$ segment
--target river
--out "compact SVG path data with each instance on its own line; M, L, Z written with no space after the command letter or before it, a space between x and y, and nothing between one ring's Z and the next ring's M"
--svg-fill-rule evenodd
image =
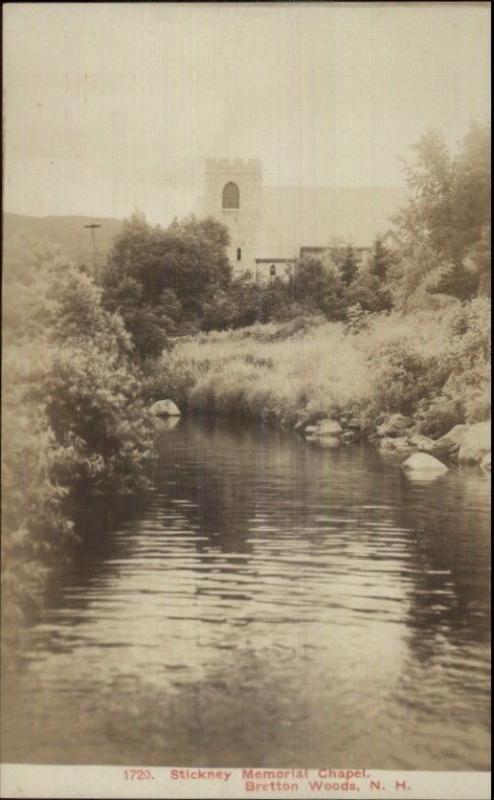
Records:
M353 767L452 770L489 768L489 480L477 470L451 470L431 483L410 482L396 462L363 445L327 451L294 435L263 428L184 420L160 435L157 491L144 504L130 503L124 514L96 502L79 521L89 541L50 596L48 606L31 630L20 667L4 681L3 741L4 761L67 764Z

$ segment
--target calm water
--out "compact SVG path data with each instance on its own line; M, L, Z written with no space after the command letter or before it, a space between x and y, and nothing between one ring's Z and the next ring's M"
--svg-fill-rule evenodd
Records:
M116 523L113 509L92 507L80 523L92 530L92 544L54 593L49 607L34 628L23 668L4 680L4 761L143 765L308 766L432 769L488 769L489 564L488 479L475 470L449 473L430 484L410 483L394 462L384 460L368 447L323 450L292 435L184 421L160 436L159 490L142 509L133 508Z

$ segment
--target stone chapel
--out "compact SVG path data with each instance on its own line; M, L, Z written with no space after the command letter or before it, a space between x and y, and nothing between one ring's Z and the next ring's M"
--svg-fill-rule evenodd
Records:
M335 247L331 242L338 240L352 243L362 265L366 264L375 236L389 236L390 218L396 212L406 196L405 190L399 187L276 187L263 185L263 167L258 159L207 159L205 167L204 213L214 217L225 224L230 234L229 258L236 275L249 272L253 280L264 281L278 277L285 278L293 269L298 258L305 255L316 256Z

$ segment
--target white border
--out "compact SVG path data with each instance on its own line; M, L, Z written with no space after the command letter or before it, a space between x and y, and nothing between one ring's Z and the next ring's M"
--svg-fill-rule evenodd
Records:
M298 785L298 790L285 791L275 788L258 791L248 790L244 769L214 768L220 778L208 778L201 775L212 768L199 767L195 768L169 767L143 768L151 773L151 778L129 779L131 768L120 767L104 766L62 766L3 764L0 769L0 789L2 798L50 798L76 799L147 798L151 800L165 798L222 798L229 800L240 798L331 798L339 799L357 797L361 800L401 800L490 800L490 772L460 772L352 770L365 777L350 778L324 777L326 768L316 769L307 770L307 778L288 778L288 783ZM309 784L315 781L341 785L346 783L347 788L311 789ZM176 778L177 772L182 771L195 774L193 778ZM270 780L256 779L260 783L269 784Z

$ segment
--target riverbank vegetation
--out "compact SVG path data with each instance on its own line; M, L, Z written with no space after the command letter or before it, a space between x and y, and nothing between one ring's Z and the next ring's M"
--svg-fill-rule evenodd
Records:
M238 278L216 295L216 322L210 305L202 321L202 334L183 339L151 368L146 387L151 395L168 395L190 410L292 421L305 412L333 416L345 408L359 417L365 430L382 412L395 412L414 417L421 432L438 437L456 424L481 421L489 416L490 182L490 141L488 129L474 124L455 153L450 153L443 136L434 130L425 134L414 148L415 159L405 167L410 199L396 218L387 242L376 238L366 267L358 264L351 244L330 248L322 257L299 260L289 281L274 280L261 286Z
M441 312L394 313L361 318L350 325L339 322L328 322L320 317L300 319L297 324L270 323L229 332L216 332L193 337L179 344L156 364L155 375L148 378L147 387L152 394L171 396L188 411L250 417L292 425L302 418L313 416L335 418L344 413L351 414L365 431L381 413L399 413L416 417L421 432L430 436L440 436L456 424L482 421L489 416L489 340L487 299L478 298L463 305L448 307Z
M120 316L106 311L101 304L101 290L84 271L68 264L60 254L45 248L35 250L17 241L7 243L4 251L3 320L2 472L3 480L2 527L2 602L4 633L13 630L13 624L29 616L40 602L45 581L55 566L69 556L75 535L70 509L71 497L77 492L128 492L149 487L149 469L153 453L153 422L140 396L141 378L135 362L133 344Z
M9 242L4 253L3 475L3 614L12 622L27 617L40 601L46 576L73 551L74 528L69 504L75 493L133 492L148 487L153 457L154 422L147 409L155 399L172 398L184 411L234 415L291 425L302 418L346 416L358 422L360 432L369 432L383 413L407 414L421 434L438 438L457 424L481 422L489 417L490 187L490 131L474 124L456 152L450 153L440 133L427 132L415 147L415 158L407 167L409 201L396 218L389 236L375 238L367 265L359 264L351 242L338 242L319 257L299 260L287 281L276 279L258 285L250 275L235 277L227 257L228 232L218 221L191 217L164 228L149 225L139 213L126 222L105 263L94 267L71 265L58 253Z

